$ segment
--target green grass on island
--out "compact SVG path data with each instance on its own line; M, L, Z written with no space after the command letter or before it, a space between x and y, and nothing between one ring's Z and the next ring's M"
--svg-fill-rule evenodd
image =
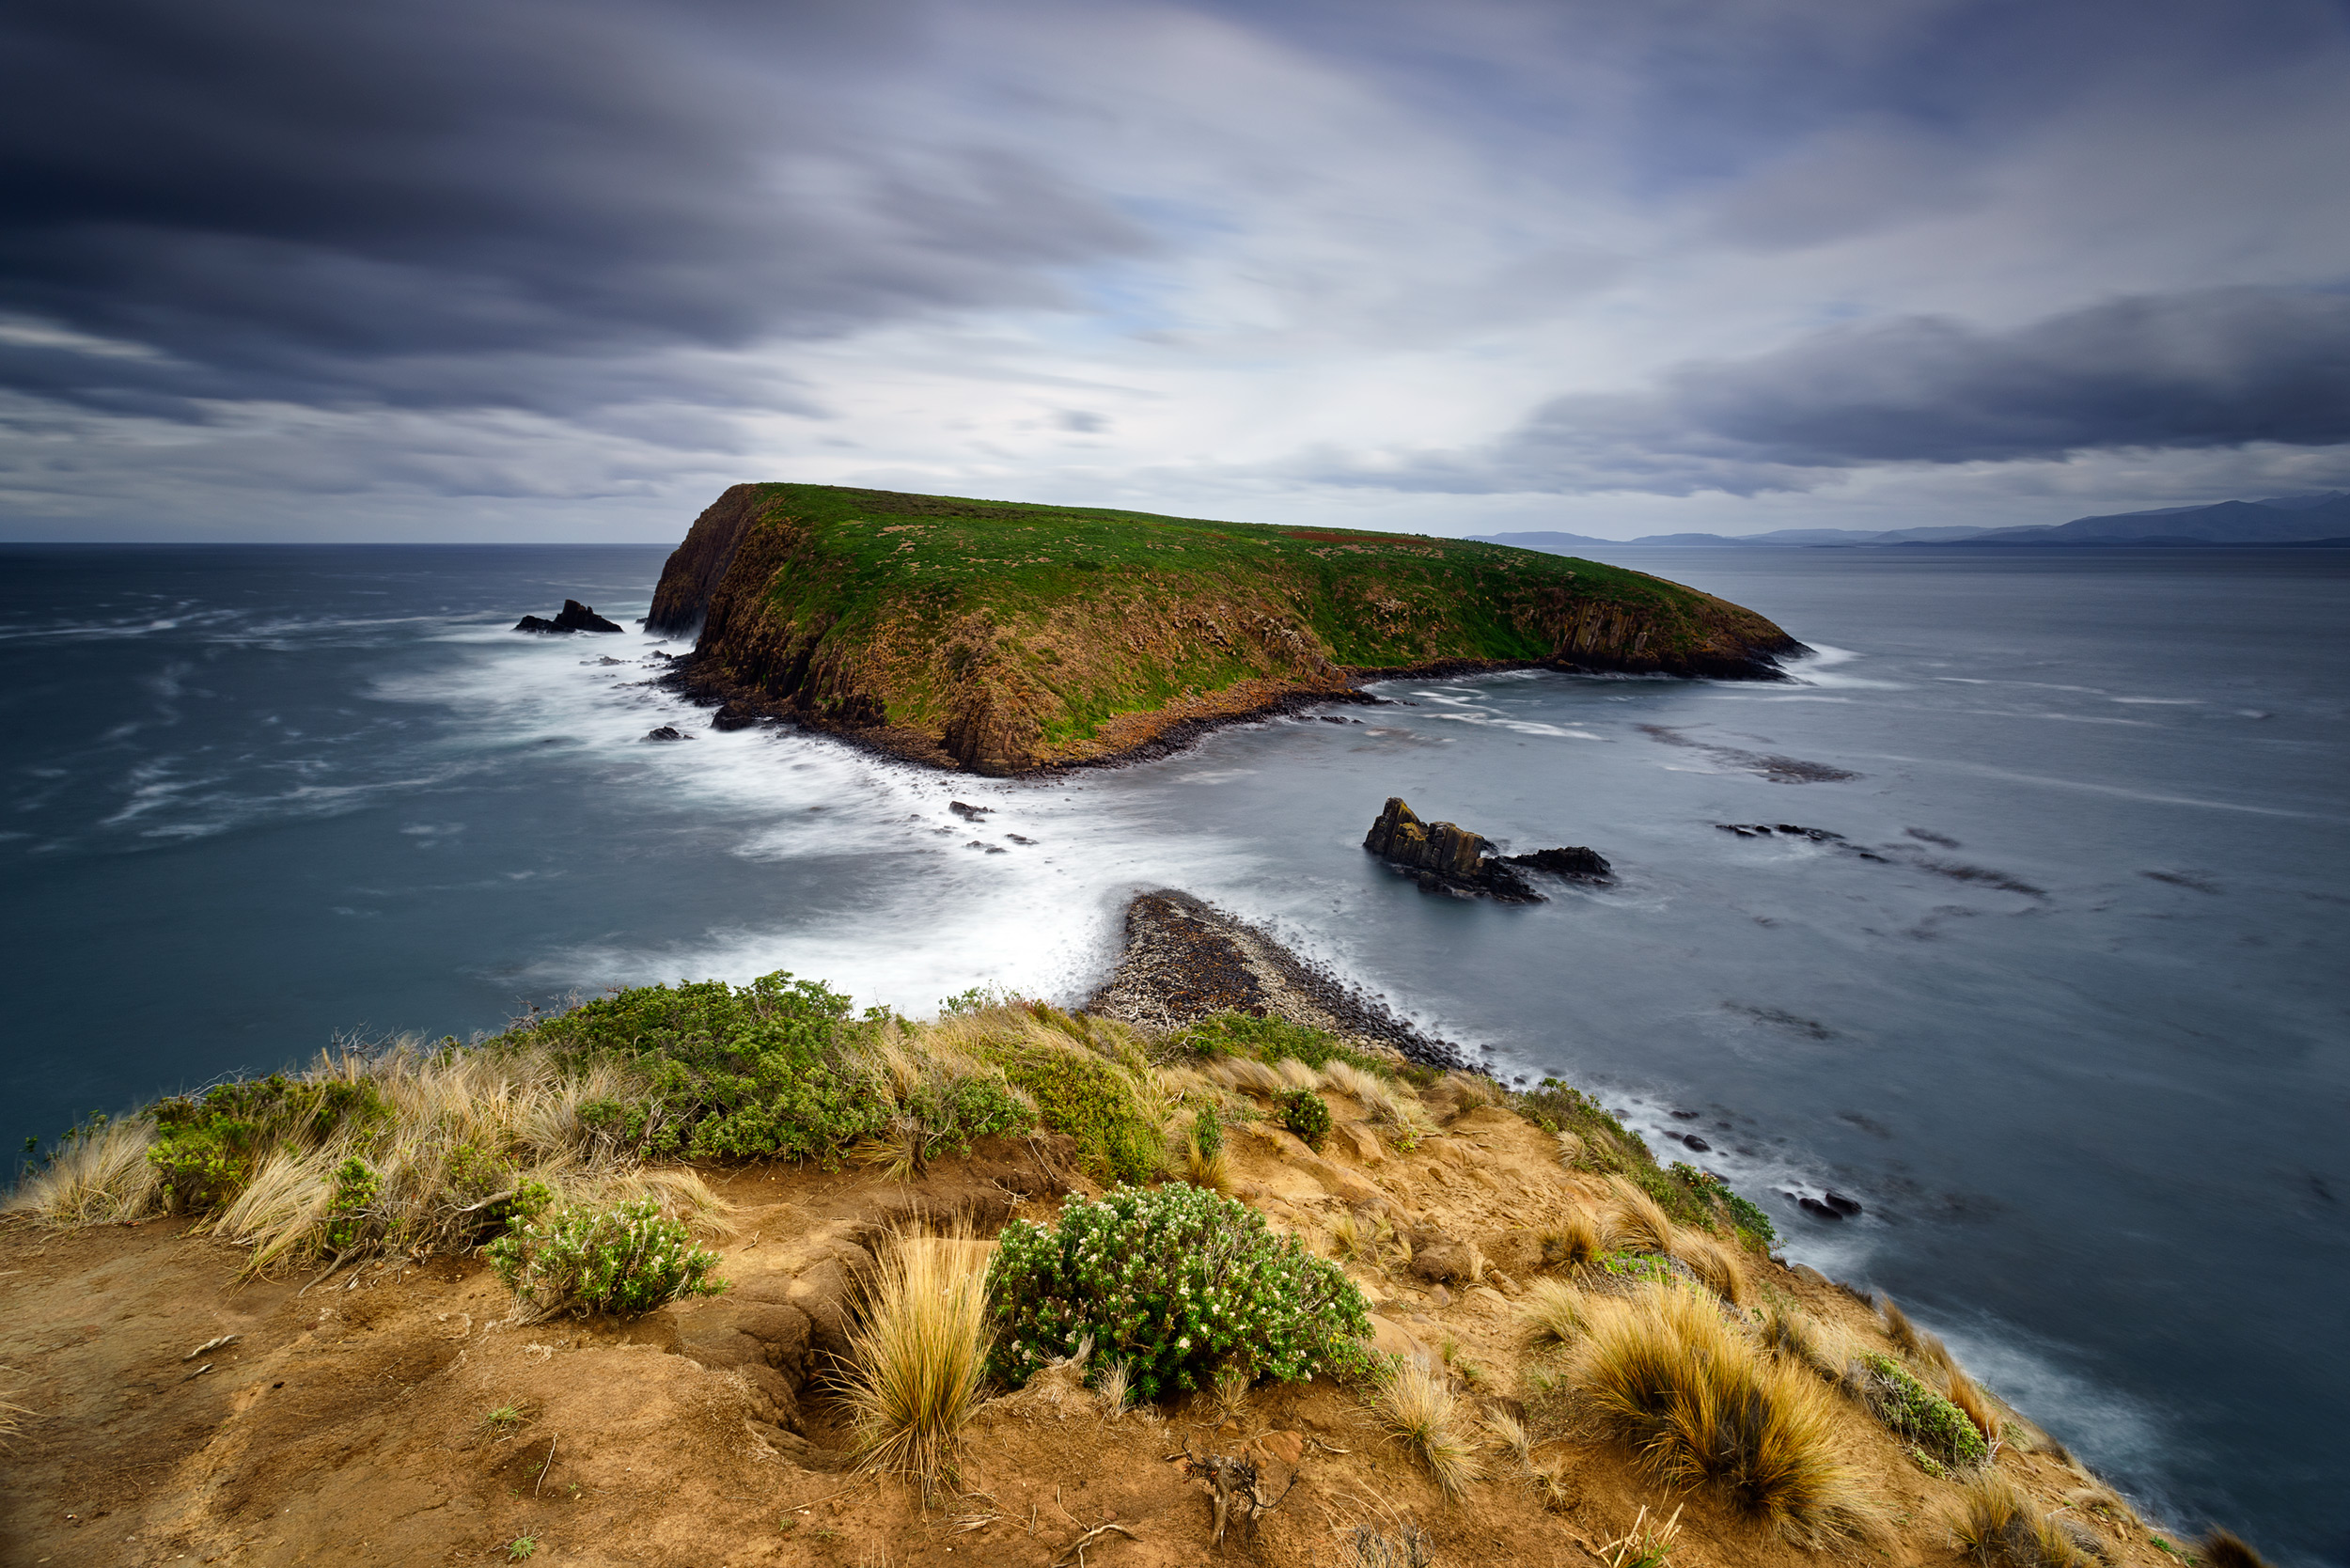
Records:
M996 774L1127 752L1174 721L1262 710L1288 693L1338 693L1361 677L1440 668L1531 666L1755 676L1794 641L1763 618L1696 590L1622 568L1480 542L1413 535L1271 525L798 484L766 484L729 491L671 560L655 610L680 619L681 578L724 550L695 681L838 729L885 729L930 738L961 765Z

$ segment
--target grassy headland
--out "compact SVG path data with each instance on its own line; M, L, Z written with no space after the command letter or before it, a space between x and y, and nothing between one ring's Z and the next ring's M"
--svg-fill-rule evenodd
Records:
M155 1552L290 1566L331 1542L363 1541L385 1561L556 1551L594 1561L597 1542L654 1539L697 1560L944 1560L945 1549L1042 1568L1106 1532L1153 1544L1136 1562L1202 1561L1228 1527L1265 1563L1350 1562L1547 1560L1576 1541L1604 1562L1726 1561L1793 1568L1826 1547L1915 1568L1968 1560L2009 1568L2155 1568L2180 1554L1896 1309L1770 1259L1768 1222L1698 1171L1664 1167L1597 1103L1558 1082L1527 1095L1287 1019L1224 1011L1162 1029L1021 1000L967 996L930 1022L860 1011L824 986L776 976L742 989L714 983L634 989L470 1044L415 1043L171 1099L75 1135L19 1187L0 1249L14 1316L0 1340L22 1432L0 1547L33 1561L107 1513ZM243 1253L234 1286L201 1236Z
M1526 666L1738 677L1768 676L1795 641L1762 617L1700 592L1625 569L1464 540L1185 519L1139 513L779 483L734 486L702 516L666 567L648 626L658 633L703 632L683 681L697 693L878 742L906 756L998 776L1116 758L1187 732L1183 728L1348 692L1360 680L1402 673Z

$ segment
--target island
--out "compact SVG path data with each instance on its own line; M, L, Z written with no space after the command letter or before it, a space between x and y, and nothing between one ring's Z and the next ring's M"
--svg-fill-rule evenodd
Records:
M669 678L697 699L721 704L721 728L772 717L841 734L909 760L1000 777L1160 754L1218 724L1358 696L1365 681L1528 667L1739 679L1780 679L1778 659L1803 647L1769 619L1724 600L1643 573L1571 557L1465 540L1324 527L1283 526L808 484L736 484L702 513L666 566L645 626L657 636L699 636Z

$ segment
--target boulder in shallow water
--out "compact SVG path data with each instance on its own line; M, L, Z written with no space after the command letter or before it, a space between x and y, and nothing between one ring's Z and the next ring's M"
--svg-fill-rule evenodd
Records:
M648 732L644 739L654 742L673 742L692 739L691 734L669 725L663 725Z

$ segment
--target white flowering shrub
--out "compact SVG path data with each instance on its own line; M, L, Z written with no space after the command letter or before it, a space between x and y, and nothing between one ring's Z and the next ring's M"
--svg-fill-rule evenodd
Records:
M527 1318L543 1318L561 1312L634 1315L689 1294L712 1294L725 1289L724 1281L708 1278L718 1254L695 1246L683 1222L663 1217L655 1201L646 1197L609 1209L564 1208L515 1229L491 1244L487 1251L499 1278L517 1294Z
M1120 1186L1098 1201L1070 1197L1054 1226L1016 1222L1004 1229L987 1279L996 1334L989 1372L1014 1385L1089 1338L1098 1356L1125 1362L1137 1397L1204 1388L1228 1365L1254 1377L1299 1381L1318 1371L1352 1374L1366 1366L1361 1341L1371 1332L1362 1294L1335 1265L1308 1254L1294 1237L1275 1238L1257 1211L1202 1187L1178 1184L1153 1189Z

